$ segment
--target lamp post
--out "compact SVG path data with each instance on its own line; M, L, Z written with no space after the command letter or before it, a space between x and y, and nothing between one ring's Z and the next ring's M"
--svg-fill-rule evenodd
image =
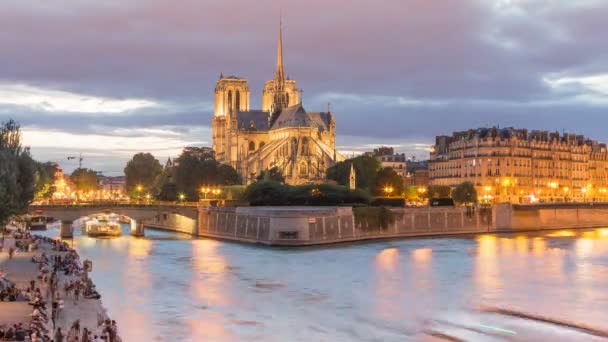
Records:
M386 193L387 197L391 197L392 192L394 191L393 187L389 186L385 186L387 187L384 187L384 192Z
M141 201L140 200L141 194L141 192L143 189L142 185L138 185L136 186L137 202Z
M586 198L587 188L583 187L581 190L581 191L583 195L583 203L587 202L586 201Z
M180 193L178 196L178 198L181 204L182 202L182 205L185 199L185 195L184 193Z

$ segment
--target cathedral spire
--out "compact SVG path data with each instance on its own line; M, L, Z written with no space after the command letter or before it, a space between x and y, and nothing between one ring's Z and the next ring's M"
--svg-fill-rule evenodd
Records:
M282 34L282 18L280 18L279 33L278 39L277 54L277 63L275 75L275 81L283 82L283 84L285 80L285 76L283 62L283 57Z
M286 83L283 62L283 54L282 31L282 16L280 20L279 30L277 52L277 64L274 81L273 98L273 103L270 111L273 114L271 118L271 124L275 121L277 114L281 112L284 109L288 107L289 100L288 99L288 95L286 91Z

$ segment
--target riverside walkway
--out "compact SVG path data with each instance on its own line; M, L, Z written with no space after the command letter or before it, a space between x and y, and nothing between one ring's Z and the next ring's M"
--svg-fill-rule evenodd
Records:
M47 282L40 278L39 262L33 262L33 258L40 260L44 254L49 260L53 260L55 256L61 256L65 261L67 253L74 253L73 251L65 250L59 251L54 249L51 243L38 240L37 249L32 252L16 251L13 257L9 258L7 252L0 249L0 270L6 278L15 284L16 288L21 290L30 286L30 281L35 280L35 286L40 289L42 298L46 303L46 314L49 320L44 325L48 332L46 335L52 338L59 327L66 338L74 322L78 320L81 327L86 328L91 332L91 339L95 336L101 337L104 329L103 322L109 319L100 299L87 298L83 296L78 299L64 295L63 285L67 282L81 279L81 272L65 272L61 269L58 270L58 288L55 295L63 304L53 324L51 317L52 305L51 291ZM21 324L29 331L32 309L29 302L23 301L0 301L0 329L6 330L14 324ZM48 263L50 275L53 264ZM78 268L78 264L73 264Z

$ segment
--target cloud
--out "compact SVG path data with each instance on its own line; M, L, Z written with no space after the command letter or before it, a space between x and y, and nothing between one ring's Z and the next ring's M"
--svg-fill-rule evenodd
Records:
M329 101L336 116L339 146L351 152L392 143L405 151L420 153L413 144L432 144L434 136L473 127L494 125L572 131L602 140L608 137L603 129L607 107L606 76L608 72L608 47L602 34L608 14L608 3L604 0L465 0L459 1L385 0L381 3L365 0L286 0L281 3L284 16L284 50L286 71L304 91L304 106L311 111L326 110ZM182 0L179 7L169 0L153 0L78 2L57 0L52 5L31 0L7 0L0 14L0 91L0 119L14 117L30 130L69 134L73 138L89 135L112 141L126 136L129 148L150 142L149 137L165 138L168 145L211 140L210 127L215 83L220 72L247 77L251 91L251 108L259 108L263 83L273 76L279 7L277 1L263 0L254 3L248 0L218 1ZM38 146L33 148L49 158L76 146ZM86 143L113 163L112 150Z
M160 104L151 100L141 99L123 99L95 96L50 89L23 84L0 83L0 105L24 106L32 110L59 113L77 113L100 114L118 114L146 108L151 108L160 106Z

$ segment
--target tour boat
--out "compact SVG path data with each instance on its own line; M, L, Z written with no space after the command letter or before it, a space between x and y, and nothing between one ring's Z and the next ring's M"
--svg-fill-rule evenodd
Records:
M29 230L34 231L46 230L47 228L47 218L44 216L32 216L28 224L29 228Z
M103 219L96 219L86 222L85 226L85 230L86 234L90 237L114 237L121 236L122 232L120 224L117 222L102 218Z

